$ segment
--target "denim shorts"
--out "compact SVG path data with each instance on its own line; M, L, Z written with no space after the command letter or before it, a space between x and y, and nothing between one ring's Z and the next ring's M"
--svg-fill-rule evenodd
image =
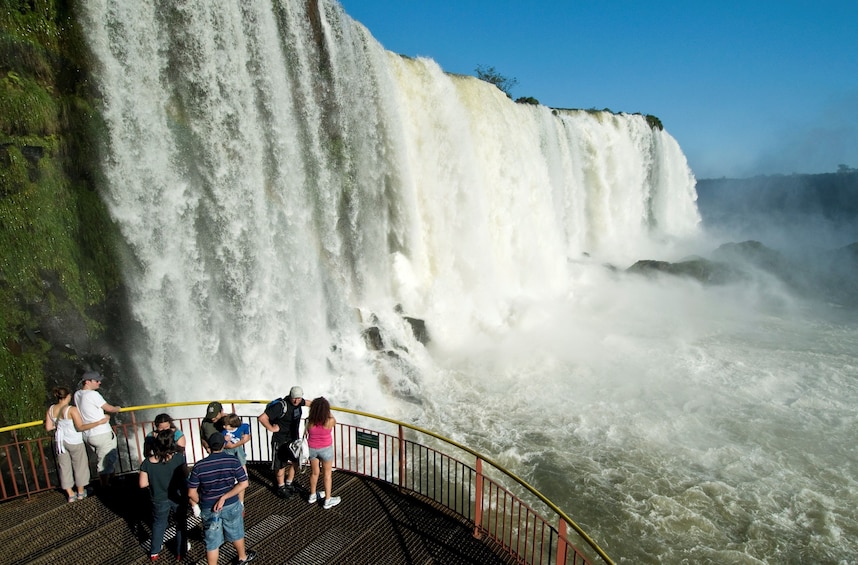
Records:
M213 512L211 508L201 508L204 530L205 545L207 551L213 551L217 549L226 541L233 542L245 538L242 504L237 502L223 507L219 513Z
M326 447L317 449L309 448L309 459L318 459L324 462L331 461L334 455L333 450L333 445L331 445Z

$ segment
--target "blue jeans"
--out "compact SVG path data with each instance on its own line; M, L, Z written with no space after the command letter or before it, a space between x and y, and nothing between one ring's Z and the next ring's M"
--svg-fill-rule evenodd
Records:
M170 512L172 511L174 515L176 523L176 554L180 556L185 554L184 547L185 532L187 525L187 507L183 504L181 505L170 500L157 501L153 500L152 505L153 522L150 555L156 555L161 551L163 544L163 540L167 526Z
M229 505L223 507L220 512L214 513L211 508L201 508L204 531L206 550L213 551L219 548L224 542L224 538L228 541L233 542L244 538L244 524L242 512L244 507L237 501Z

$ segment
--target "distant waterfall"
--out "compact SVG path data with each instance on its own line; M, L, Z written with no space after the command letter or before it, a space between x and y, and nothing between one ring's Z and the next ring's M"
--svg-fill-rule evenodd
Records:
M107 129L104 162L107 184L102 192L126 242L125 273L138 332L130 348L136 368L156 393L178 400L218 395L271 396L292 384L314 382L314 390L346 391L350 402L359 405L378 391L377 362L366 349L360 333L372 315L394 341L410 340L394 307L425 320L441 343L469 327L502 324L509 303L523 296L549 296L570 292L569 263L587 255L624 266L671 239L694 234L699 222L693 178L677 142L666 132L651 129L642 116L565 111L514 103L496 88L472 77L446 75L432 60L406 58L387 52L334 1L212 2L208 0L179 0L163 3L90 0L78 4L79 16L94 54ZM414 343L401 347L417 355Z

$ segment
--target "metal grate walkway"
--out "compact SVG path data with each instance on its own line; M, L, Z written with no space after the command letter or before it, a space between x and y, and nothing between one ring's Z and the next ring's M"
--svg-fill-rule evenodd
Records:
M247 547L259 553L255 563L278 565L359 564L510 564L518 562L498 548L493 542L477 540L472 535L472 527L439 505L402 493L393 485L340 471L333 473L334 494L343 498L341 504L329 510L308 503L305 495L295 495L286 501L276 497L271 488L270 472L266 468L249 465L250 484L245 496L246 511L245 522ZM116 486L70 505L62 492L43 493L29 500L18 499L0 505L0 564L148 564L150 521L147 495L136 487L136 474L116 480ZM199 520L191 518L189 525L192 548L187 562L205 564L205 552ZM169 529L159 563L175 563L175 554ZM234 563L236 556L231 543L221 547L219 564ZM309 471L297 478L298 484L306 488Z

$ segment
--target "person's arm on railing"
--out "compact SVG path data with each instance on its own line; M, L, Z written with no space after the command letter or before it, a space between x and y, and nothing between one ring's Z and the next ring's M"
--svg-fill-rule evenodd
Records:
M101 407L104 412L111 413L118 413L120 412L122 407L120 406L115 406L108 403L104 403Z

